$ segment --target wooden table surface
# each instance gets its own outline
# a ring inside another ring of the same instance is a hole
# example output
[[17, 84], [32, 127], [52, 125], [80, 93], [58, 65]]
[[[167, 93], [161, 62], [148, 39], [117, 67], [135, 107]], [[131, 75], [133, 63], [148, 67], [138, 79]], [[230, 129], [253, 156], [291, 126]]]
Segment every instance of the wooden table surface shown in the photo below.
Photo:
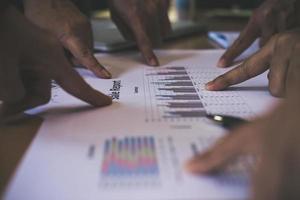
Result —
[[[29, 146], [36, 134], [43, 121], [39, 116], [28, 116], [23, 119], [13, 123], [14, 124], [0, 125], [0, 199], [3, 192], [26, 150]], [[210, 42], [205, 34], [199, 34], [201, 35], [196, 35], [163, 44], [162, 49], [212, 49], [216, 47]], [[212, 19], [205, 20], [209, 31], [214, 31], [237, 31], [241, 30], [247, 20], [245, 19], [230, 19], [210, 18]]]

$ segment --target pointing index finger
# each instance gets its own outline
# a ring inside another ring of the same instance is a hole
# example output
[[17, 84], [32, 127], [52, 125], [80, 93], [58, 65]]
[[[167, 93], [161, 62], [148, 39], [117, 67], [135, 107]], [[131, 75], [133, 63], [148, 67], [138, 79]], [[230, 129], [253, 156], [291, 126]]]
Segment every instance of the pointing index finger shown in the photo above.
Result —
[[229, 162], [235, 160], [238, 156], [251, 153], [254, 154], [259, 152], [260, 143], [262, 143], [263, 127], [266, 124], [265, 121], [257, 120], [248, 125], [242, 126], [234, 130], [230, 133], [217, 142], [211, 149], [207, 151], [203, 154], [198, 155], [191, 160], [186, 164], [186, 169], [193, 173], [207, 173], [222, 169], [222, 167], [226, 166]]
[[253, 16], [248, 23], [245, 28], [241, 33], [238, 38], [221, 57], [217, 65], [219, 67], [226, 67], [232, 64], [232, 63], [237, 56], [238, 56], [245, 50], [258, 38], [260, 31], [258, 25], [254, 16]]
[[136, 19], [135, 22], [135, 26], [133, 26], [133, 30], [132, 30], [137, 42], [137, 44], [143, 56], [147, 63], [148, 64], [152, 66], [158, 66], [159, 64], [159, 62], [156, 56], [153, 51], [152, 46], [151, 40], [150, 39], [146, 32], [146, 29], [140, 20], [141, 19]]
[[84, 81], [84, 79], [76, 72], [65, 58], [65, 57], [61, 56], [59, 60], [55, 61], [55, 63], [51, 63], [48, 69], [50, 69], [50, 76], [67, 92], [75, 97], [76, 97], [96, 107], [99, 107], [108, 105], [112, 103], [112, 99], [109, 97], [99, 92], [94, 89]]
[[258, 52], [256, 53], [248, 59], [242, 64], [233, 69], [226, 73], [218, 77], [212, 81], [206, 84], [206, 89], [209, 90], [214, 91], [226, 89], [228, 87], [232, 85], [240, 83], [256, 76], [264, 72], [269, 68], [270, 58], [273, 51], [273, 45], [275, 42], [274, 38], [271, 42], [270, 42]]
[[110, 72], [105, 69], [105, 67], [100, 64], [94, 56], [92, 51], [88, 46], [88, 44], [84, 44], [84, 43], [81, 39], [76, 37], [77, 36], [66, 36], [66, 38], [62, 39], [65, 48], [67, 48], [79, 62], [93, 72], [98, 77], [107, 79], [111, 78], [111, 76]]

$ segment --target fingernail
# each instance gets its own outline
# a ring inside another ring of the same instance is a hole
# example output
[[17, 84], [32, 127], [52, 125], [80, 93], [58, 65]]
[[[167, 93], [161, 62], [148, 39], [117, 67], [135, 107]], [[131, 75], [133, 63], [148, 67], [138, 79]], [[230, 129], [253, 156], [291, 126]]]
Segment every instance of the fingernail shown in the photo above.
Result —
[[103, 68], [101, 69], [100, 70], [100, 74], [102, 75], [101, 78], [110, 79], [112, 76], [110, 72], [104, 68]]
[[101, 107], [111, 105], [112, 103], [112, 99], [111, 97], [106, 95], [100, 94], [99, 99], [98, 97], [97, 101], [92, 104], [93, 105], [97, 107]]
[[112, 75], [108, 70], [104, 69], [104, 74], [108, 79], [112, 78]]
[[205, 89], [208, 90], [213, 90], [213, 85], [214, 85], [213, 81], [211, 81], [205, 84]]
[[158, 58], [152, 57], [148, 59], [148, 64], [152, 66], [159, 66], [159, 61], [156, 59]]
[[217, 64], [217, 67], [222, 68], [226, 67], [226, 60], [224, 59], [220, 59]]
[[112, 104], [112, 100], [113, 100], [111, 96], [107, 96], [106, 105], [111, 105]]

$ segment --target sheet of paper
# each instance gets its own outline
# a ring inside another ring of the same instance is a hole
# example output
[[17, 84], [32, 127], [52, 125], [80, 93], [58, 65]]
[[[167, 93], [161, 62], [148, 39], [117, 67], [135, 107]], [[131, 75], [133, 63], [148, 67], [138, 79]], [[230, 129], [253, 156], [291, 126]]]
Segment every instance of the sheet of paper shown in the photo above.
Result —
[[217, 92], [204, 91], [204, 83], [226, 71], [215, 67], [218, 57], [224, 52], [219, 50], [209, 51], [176, 51], [157, 51], [162, 66], [158, 68], [147, 67], [141, 64], [140, 55], [134, 54], [98, 55], [99, 61], [110, 69], [114, 76], [112, 80], [99, 80], [86, 70], [79, 71], [93, 87], [112, 96], [114, 100], [113, 105], [103, 108], [95, 109], [67, 94], [54, 84], [52, 101], [47, 105], [27, 112], [32, 113], [39, 113], [45, 117], [45, 121], [27, 152], [8, 188], [5, 196], [6, 200], [19, 199], [42, 200], [62, 199], [66, 200], [83, 199], [127, 200], [152, 199], [242, 199], [247, 197], [249, 189], [247, 170], [245, 170], [252, 162], [251, 158], [241, 158], [227, 167], [224, 171], [214, 175], [201, 176], [191, 175], [184, 170], [184, 163], [196, 154], [205, 150], [226, 132], [221, 128], [216, 126], [204, 117], [206, 113], [226, 114], [250, 118], [266, 111], [277, 101], [269, 95], [267, 88], [267, 81], [265, 74], [225, 91]]

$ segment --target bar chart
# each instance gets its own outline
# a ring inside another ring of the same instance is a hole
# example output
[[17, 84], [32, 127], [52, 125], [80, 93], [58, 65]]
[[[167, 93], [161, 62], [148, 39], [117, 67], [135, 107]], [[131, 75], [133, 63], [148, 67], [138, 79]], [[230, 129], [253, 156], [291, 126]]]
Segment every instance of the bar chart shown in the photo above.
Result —
[[154, 137], [135, 137], [113, 138], [106, 139], [104, 143], [103, 152], [103, 159], [101, 169], [101, 178], [103, 185], [107, 186], [107, 187], [119, 185], [122, 186], [127, 186], [139, 184], [140, 185], [153, 185], [158, 184], [160, 175], [156, 153], [156, 146]]
[[149, 69], [145, 70], [145, 90], [147, 95], [146, 100], [146, 112], [147, 114], [146, 121], [150, 122], [151, 121], [179, 121], [196, 120], [204, 117], [206, 113], [198, 93], [197, 89], [194, 85], [194, 83], [185, 67], [179, 66], [170, 66], [165, 68], [157, 69]]
[[207, 113], [212, 114], [217, 114], [230, 115], [240, 117], [250, 117], [255, 115], [246, 101], [243, 96], [243, 91], [228, 90], [222, 91], [207, 91], [205, 88], [205, 84], [213, 79], [223, 73], [223, 72], [216, 69], [192, 66], [187, 67], [179, 66], [168, 66], [170, 67], [157, 68], [153, 69], [147, 68], [144, 71], [144, 77], [145, 103], [146, 122], [189, 122], [201, 120]]
[[245, 98], [245, 94], [243, 90], [243, 87], [237, 86], [236, 89], [229, 88], [229, 89], [221, 91], [207, 91], [205, 88], [205, 84], [210, 81], [214, 79], [225, 72], [221, 69], [207, 67], [203, 67], [191, 66], [187, 68], [187, 71], [196, 88], [199, 90], [198, 93], [207, 113], [213, 114], [217, 114], [230, 115], [240, 117], [250, 117], [255, 115], [252, 110], [249, 106]]

